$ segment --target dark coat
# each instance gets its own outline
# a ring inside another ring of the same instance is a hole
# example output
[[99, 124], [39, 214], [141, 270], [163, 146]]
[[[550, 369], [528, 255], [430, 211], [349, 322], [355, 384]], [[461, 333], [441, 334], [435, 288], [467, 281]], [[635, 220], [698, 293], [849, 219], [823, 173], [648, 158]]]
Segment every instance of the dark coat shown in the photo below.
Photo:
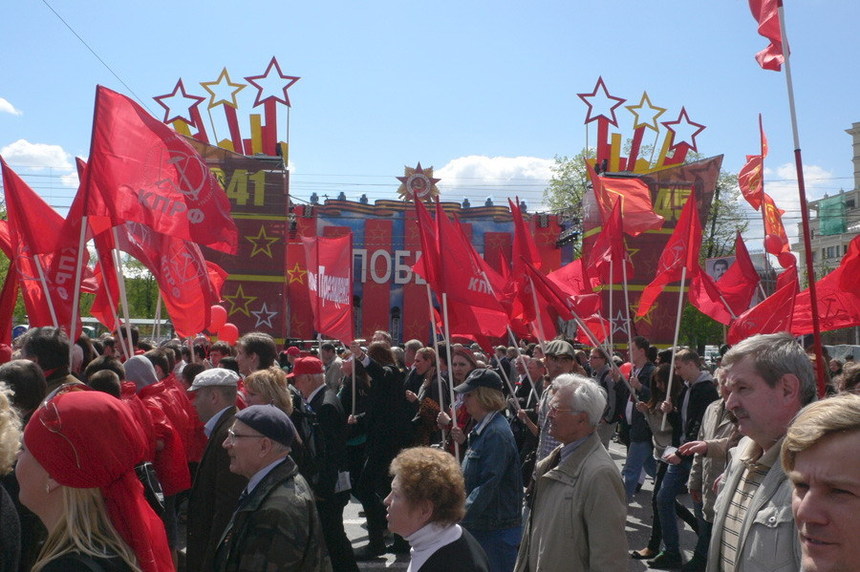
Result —
[[696, 382], [688, 388], [686, 383], [679, 396], [677, 406], [680, 411], [686, 395], [689, 390], [690, 396], [687, 412], [686, 422], [682, 430], [682, 443], [697, 440], [705, 411], [709, 404], [720, 397], [712, 379], [709, 374], [706, 379], [702, 381]]
[[346, 416], [341, 403], [337, 396], [336, 392], [328, 388], [323, 388], [315, 394], [309, 405], [316, 418], [321, 437], [317, 439], [319, 475], [314, 490], [318, 498], [322, 500], [330, 500], [335, 493], [335, 488], [338, 478], [338, 473], [347, 471], [346, 438]]
[[283, 462], [271, 470], [258, 484], [247, 499], [235, 513], [218, 545], [212, 569], [220, 572], [246, 570], [262, 570], [324, 572], [332, 570], [324, 540], [312, 490], [290, 457], [286, 457]]
[[425, 562], [416, 572], [435, 572], [439, 571], [454, 572], [489, 572], [489, 564], [485, 553], [482, 547], [466, 529], [462, 529], [462, 536], [457, 540], [441, 547], [428, 558]]
[[[652, 435], [646, 416], [634, 406], [631, 415], [631, 421], [628, 434], [630, 442], [646, 442], [651, 441]], [[636, 378], [643, 387], [636, 394], [636, 400], [646, 402], [650, 399], [650, 383], [651, 377], [656, 367], [651, 361], [645, 363]], [[626, 415], [624, 418], [626, 425]]]
[[192, 572], [212, 570], [212, 560], [215, 550], [235, 508], [240, 495], [248, 481], [245, 477], [232, 473], [229, 469], [230, 462], [227, 452], [222, 445], [227, 436], [227, 430], [232, 426], [236, 411], [235, 407], [230, 407], [222, 415], [211, 434], [199, 466], [189, 495], [187, 515], [187, 546], [186, 553], [187, 571]]

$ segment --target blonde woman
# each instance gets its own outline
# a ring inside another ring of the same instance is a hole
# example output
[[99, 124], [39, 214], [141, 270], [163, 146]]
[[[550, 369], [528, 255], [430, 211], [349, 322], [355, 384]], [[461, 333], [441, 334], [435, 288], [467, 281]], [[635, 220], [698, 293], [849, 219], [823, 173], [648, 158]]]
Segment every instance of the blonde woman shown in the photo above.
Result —
[[244, 379], [244, 389], [247, 405], [264, 405], [271, 404], [279, 408], [289, 416], [293, 414], [293, 406], [292, 397], [288, 389], [286, 373], [278, 367], [273, 367], [253, 372]]
[[21, 487], [19, 499], [40, 518], [48, 530], [48, 538], [33, 569], [37, 572], [89, 570], [158, 572], [173, 570], [173, 563], [162, 522], [145, 500], [143, 489], [134, 468], [144, 458], [146, 447], [138, 422], [125, 404], [110, 395], [78, 385], [61, 387], [46, 399], [33, 415], [24, 432], [24, 446], [17, 463], [16, 472]]

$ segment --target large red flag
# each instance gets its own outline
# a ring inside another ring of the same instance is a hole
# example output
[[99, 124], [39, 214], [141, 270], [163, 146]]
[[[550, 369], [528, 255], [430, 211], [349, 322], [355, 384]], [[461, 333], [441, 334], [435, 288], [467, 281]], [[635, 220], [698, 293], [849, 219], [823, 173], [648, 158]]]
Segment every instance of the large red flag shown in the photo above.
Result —
[[762, 206], [764, 215], [763, 219], [764, 231], [765, 235], [764, 244], [766, 252], [777, 257], [783, 268], [787, 268], [796, 265], [796, 260], [790, 251], [790, 243], [782, 220], [783, 210], [778, 208], [771, 196], [764, 192]]
[[415, 200], [415, 206], [419, 235], [422, 247], [421, 255], [411, 269], [424, 279], [433, 289], [438, 291], [439, 263], [439, 248], [435, 230], [436, 224], [424, 205], [423, 201]]
[[[0, 297], [0, 343], [11, 345], [12, 340], [13, 316], [18, 294], [18, 275], [15, 264], [10, 263]], [[14, 250], [12, 247], [9, 227], [7, 222], [0, 220], [0, 249], [12, 261], [14, 256]]]
[[758, 33], [771, 42], [766, 48], [756, 54], [756, 60], [763, 69], [779, 71], [784, 60], [782, 38], [779, 21], [778, 8], [779, 0], [749, 0], [749, 4], [753, 17], [758, 21]]
[[592, 183], [594, 192], [604, 221], [608, 219], [616, 202], [621, 201], [622, 216], [624, 221], [624, 231], [633, 237], [648, 230], [661, 229], [665, 219], [654, 212], [650, 189], [647, 183], [638, 178], [606, 177], [598, 175], [590, 169], [588, 170]]
[[525, 270], [524, 266], [526, 262], [531, 263], [535, 268], [540, 269], [542, 263], [538, 247], [537, 246], [533, 234], [529, 231], [528, 226], [523, 217], [519, 204], [519, 198], [516, 196], [516, 203], [508, 199], [514, 225], [514, 230], [512, 264], [512, 271], [515, 277], [523, 277]]
[[573, 319], [573, 311], [582, 318], [600, 312], [602, 304], [600, 295], [592, 293], [582, 293], [569, 285], [558, 282], [552, 275], [545, 275], [541, 273], [533, 266], [529, 264], [526, 268], [540, 296], [556, 310], [563, 319], [568, 320]]
[[174, 328], [179, 335], [184, 337], [196, 335], [209, 327], [211, 306], [218, 303], [221, 298], [221, 289], [228, 274], [215, 264], [205, 261], [198, 245], [192, 242], [154, 232], [150, 227], [137, 223], [129, 222], [118, 228], [117, 248], [133, 256], [150, 270], [158, 283], [167, 310]]
[[588, 263], [589, 275], [595, 287], [601, 284], [622, 283], [624, 276], [624, 266], [627, 265], [626, 278], [630, 281], [634, 276], [633, 267], [625, 246], [623, 234], [624, 230], [624, 224], [622, 220], [622, 201], [617, 201], [612, 209], [595, 241], [591, 246], [588, 257]]
[[587, 273], [585, 270], [582, 259], [578, 258], [556, 270], [549, 273], [548, 277], [561, 285], [567, 290], [577, 295], [592, 293], [593, 289]]
[[204, 161], [188, 142], [127, 97], [100, 86], [97, 90], [90, 158], [85, 182], [88, 214], [110, 217], [115, 226], [130, 220], [142, 224], [164, 235], [193, 242], [232, 254], [237, 252], [238, 229], [230, 214], [230, 204], [225, 192]]
[[667, 283], [681, 280], [682, 269], [687, 268], [688, 278], [693, 278], [695, 274], [701, 271], [698, 262], [702, 238], [702, 230], [698, 212], [697, 202], [694, 195], [690, 195], [687, 200], [676, 226], [659, 260], [654, 280], [643, 290], [637, 310], [637, 316], [645, 316]]
[[744, 197], [754, 209], [759, 210], [763, 200], [764, 186], [763, 176], [764, 160], [767, 156], [768, 150], [767, 140], [763, 128], [762, 117], [759, 113], [760, 143], [760, 155], [747, 155], [747, 162], [742, 168], [738, 175], [738, 183]]
[[691, 303], [703, 313], [723, 324], [729, 324], [733, 313], [736, 318], [748, 309], [754, 293], [760, 279], [740, 233], [736, 233], [735, 245], [735, 261], [722, 277], [716, 283], [710, 276], [703, 272], [699, 272], [692, 281], [689, 294]]
[[307, 264], [308, 276], [308, 290], [314, 317], [314, 329], [321, 334], [348, 344], [354, 339], [352, 256], [352, 232], [335, 238], [302, 237]]
[[728, 332], [727, 339], [730, 344], [735, 344], [752, 335], [791, 331], [798, 286], [796, 281], [788, 283], [762, 302], [741, 315], [732, 324]]

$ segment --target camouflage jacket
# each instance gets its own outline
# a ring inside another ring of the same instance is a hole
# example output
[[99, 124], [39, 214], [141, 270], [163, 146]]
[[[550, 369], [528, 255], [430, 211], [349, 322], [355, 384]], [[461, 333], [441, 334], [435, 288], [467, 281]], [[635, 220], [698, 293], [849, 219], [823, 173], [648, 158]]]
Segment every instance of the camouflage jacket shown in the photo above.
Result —
[[222, 572], [244, 570], [267, 571], [332, 571], [312, 491], [292, 460], [286, 457], [284, 461], [269, 472], [236, 511], [219, 544], [215, 557], [215, 571]]

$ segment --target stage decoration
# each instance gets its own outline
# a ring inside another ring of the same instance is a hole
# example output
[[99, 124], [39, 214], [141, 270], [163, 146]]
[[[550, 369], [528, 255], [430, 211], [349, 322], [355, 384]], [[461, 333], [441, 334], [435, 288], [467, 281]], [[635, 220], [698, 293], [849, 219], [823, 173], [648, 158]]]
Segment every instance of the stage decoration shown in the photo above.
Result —
[[413, 201], [417, 200], [430, 201], [439, 196], [439, 191], [435, 184], [442, 179], [433, 178], [433, 167], [424, 169], [419, 162], [414, 169], [404, 165], [404, 176], [396, 178], [402, 183], [397, 192], [402, 199], [408, 201]]

